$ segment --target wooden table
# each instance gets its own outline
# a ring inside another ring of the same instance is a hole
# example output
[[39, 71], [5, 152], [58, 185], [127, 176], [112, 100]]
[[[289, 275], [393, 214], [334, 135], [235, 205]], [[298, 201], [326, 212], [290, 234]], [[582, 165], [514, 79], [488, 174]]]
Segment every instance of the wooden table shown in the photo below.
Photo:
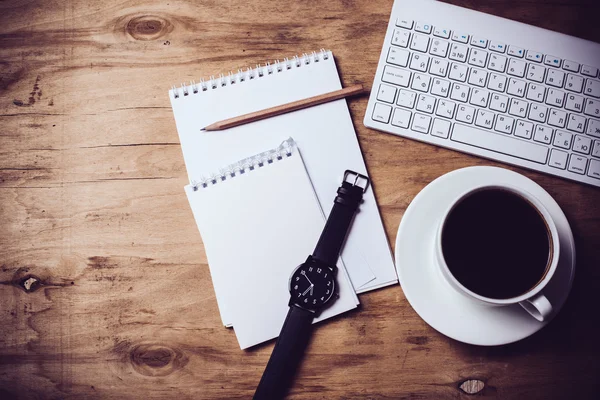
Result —
[[[323, 47], [334, 50], [344, 85], [372, 82], [392, 4], [392, 0], [308, 2], [281, 1], [104, 1], [16, 1], [0, 3], [0, 319], [0, 398], [231, 398], [250, 398], [272, 350], [272, 342], [249, 351], [240, 351], [233, 332], [221, 326], [203, 247], [183, 190], [187, 177], [166, 90], [172, 85]], [[446, 338], [420, 320], [397, 285], [360, 296], [362, 308], [319, 326], [289, 397], [295, 399], [422, 399], [467, 398], [465, 391], [492, 398], [529, 399], [593, 398], [600, 390], [600, 348], [597, 305], [600, 286], [600, 190], [512, 167], [539, 183], [558, 201], [572, 224], [579, 258], [574, 286], [566, 306], [547, 328], [520, 343], [494, 348], [475, 347]], [[446, 172], [472, 165], [497, 165], [493, 162], [365, 129], [362, 123], [367, 97], [350, 100], [351, 111], [391, 244], [406, 206], [425, 185]], [[600, 3], [594, 0], [464, 1], [454, 3], [600, 42]]]

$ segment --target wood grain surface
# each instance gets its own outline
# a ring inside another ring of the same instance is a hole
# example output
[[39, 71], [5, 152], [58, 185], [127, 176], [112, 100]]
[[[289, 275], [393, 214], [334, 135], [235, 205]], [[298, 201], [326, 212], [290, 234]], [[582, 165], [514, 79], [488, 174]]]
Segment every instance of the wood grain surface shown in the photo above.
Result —
[[[0, 399], [120, 398], [240, 399], [251, 397], [272, 349], [272, 342], [248, 351], [240, 351], [233, 332], [221, 326], [202, 243], [185, 196], [186, 173], [167, 93], [171, 85], [320, 48], [333, 49], [344, 85], [371, 84], [392, 4], [391, 0], [352, 1], [148, 1], [17, 0], [0, 2], [0, 361]], [[362, 295], [360, 309], [318, 326], [290, 396], [294, 399], [458, 399], [472, 396], [507, 399], [596, 399], [600, 390], [600, 337], [597, 308], [600, 289], [600, 190], [512, 167], [539, 183], [559, 202], [573, 227], [578, 253], [577, 273], [570, 299], [555, 320], [543, 330], [522, 342], [495, 348], [474, 347], [446, 338], [419, 319], [398, 285]], [[496, 163], [366, 129], [362, 123], [367, 97], [348, 101], [391, 244], [407, 205], [426, 184], [443, 174], [461, 167]], [[600, 42], [598, 0], [464, 1], [453, 3]]]

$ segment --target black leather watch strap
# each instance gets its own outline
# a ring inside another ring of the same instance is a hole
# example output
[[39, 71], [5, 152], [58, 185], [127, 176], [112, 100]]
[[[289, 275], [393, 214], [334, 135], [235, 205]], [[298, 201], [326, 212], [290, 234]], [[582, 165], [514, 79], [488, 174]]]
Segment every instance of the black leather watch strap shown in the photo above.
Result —
[[367, 187], [356, 186], [356, 179], [354, 183], [345, 181], [349, 173], [366, 180], [368, 185], [369, 179], [362, 175], [354, 173], [350, 171], [346, 171], [343, 183], [338, 189], [334, 204], [323, 231], [313, 253], [313, 257], [326, 264], [332, 266], [336, 264], [348, 231], [357, 209], [362, 199], [363, 194]]
[[[291, 303], [289, 311], [273, 351], [254, 396], [254, 400], [278, 400], [284, 397], [303, 355], [310, 338], [313, 318], [320, 310], [312, 312], [299, 307]], [[369, 182], [368, 177], [346, 170], [342, 184], [338, 189], [331, 212], [312, 256], [317, 261], [325, 264], [327, 268], [331, 268], [335, 271], [335, 266], [353, 218]], [[359, 178], [366, 182], [364, 187], [357, 185]], [[354, 182], [348, 181], [348, 176], [354, 176]]]
[[284, 398], [286, 392], [300, 362], [310, 338], [311, 337], [312, 323], [314, 316], [312, 312], [302, 309], [296, 306], [290, 306], [290, 308], [279, 336], [277, 340], [271, 357], [267, 365], [253, 398], [255, 400], [276, 400]]

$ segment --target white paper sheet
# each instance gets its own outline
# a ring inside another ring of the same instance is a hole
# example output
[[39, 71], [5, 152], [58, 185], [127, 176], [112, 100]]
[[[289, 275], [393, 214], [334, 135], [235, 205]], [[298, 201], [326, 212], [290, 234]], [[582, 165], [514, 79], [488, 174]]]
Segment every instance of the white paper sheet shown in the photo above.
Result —
[[[232, 323], [237, 339], [242, 349], [255, 345], [278, 336], [289, 308], [288, 282], [293, 270], [306, 260], [307, 255], [311, 254], [325, 224], [325, 219], [297, 148], [292, 147], [291, 155], [229, 178], [224, 181], [217, 177], [215, 185], [209, 182], [207, 187], [186, 186], [186, 192], [204, 244], [222, 316]], [[357, 307], [358, 300], [344, 267], [339, 264], [337, 280], [339, 297], [315, 322], [331, 317]]]
[[[195, 86], [199, 93], [193, 93], [194, 87], [188, 87], [186, 96], [181, 88], [169, 91], [170, 97], [190, 181], [233, 161], [259, 152], [281, 137], [293, 136], [302, 151], [304, 162], [322, 208], [328, 216], [345, 170], [350, 169], [366, 175], [366, 169], [345, 99], [340, 100], [218, 132], [200, 132], [201, 128], [220, 120], [340, 89], [341, 85], [333, 57], [330, 52], [317, 53], [319, 61], [306, 64], [303, 57], [297, 66], [296, 62], [282, 63], [278, 72], [278, 66], [264, 67], [262, 78], [256, 72], [254, 79], [237, 80], [233, 85], [228, 77], [205, 83], [206, 92], [200, 84]], [[396, 283], [397, 278], [390, 249], [372, 190], [368, 190], [342, 252], [342, 258], [356, 291], [361, 292]]]

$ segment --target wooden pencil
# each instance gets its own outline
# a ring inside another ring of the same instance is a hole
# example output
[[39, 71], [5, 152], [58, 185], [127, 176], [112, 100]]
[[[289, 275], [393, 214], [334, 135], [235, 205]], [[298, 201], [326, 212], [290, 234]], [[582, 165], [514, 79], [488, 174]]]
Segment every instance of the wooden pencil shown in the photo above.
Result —
[[218, 131], [264, 119], [291, 112], [314, 106], [346, 97], [363, 93], [364, 91], [363, 85], [359, 84], [331, 92], [308, 98], [270, 108], [246, 114], [239, 116], [216, 122], [205, 127], [200, 131]]

